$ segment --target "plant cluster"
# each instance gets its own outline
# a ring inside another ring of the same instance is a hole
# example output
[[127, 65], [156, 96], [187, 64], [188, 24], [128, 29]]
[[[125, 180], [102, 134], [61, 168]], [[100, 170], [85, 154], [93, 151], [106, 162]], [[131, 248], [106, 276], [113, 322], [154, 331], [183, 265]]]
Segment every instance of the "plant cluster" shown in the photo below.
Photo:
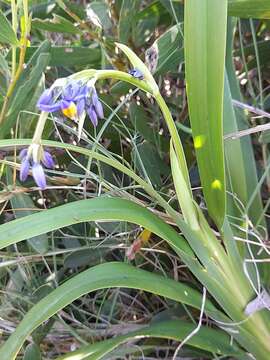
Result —
[[269, 37], [270, 5], [268, 0], [216, 0], [156, 1], [102, 0], [90, 2], [56, 0], [48, 2], [12, 0], [1, 5], [0, 104], [1, 219], [0, 232], [1, 260], [1, 328], [3, 333], [0, 359], [77, 359], [247, 359], [268, 360], [270, 352], [270, 278], [268, 233], [269, 179], [268, 136], [269, 78]]

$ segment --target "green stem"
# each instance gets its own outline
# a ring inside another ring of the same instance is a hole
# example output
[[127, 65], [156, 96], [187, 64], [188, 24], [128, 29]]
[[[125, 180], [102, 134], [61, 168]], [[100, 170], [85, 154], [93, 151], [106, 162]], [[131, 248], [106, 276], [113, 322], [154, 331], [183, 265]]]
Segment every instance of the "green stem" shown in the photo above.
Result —
[[[18, 21], [17, 16], [17, 12], [16, 1], [15, 0], [11, 0], [12, 21], [12, 27], [14, 31], [15, 35], [17, 33]], [[12, 64], [11, 77], [11, 81], [13, 81], [16, 71], [16, 46], [12, 46]]]
[[184, 153], [180, 138], [176, 126], [169, 109], [166, 103], [160, 93], [153, 94], [152, 88], [146, 81], [140, 80], [135, 78], [129, 74], [121, 71], [113, 70], [85, 70], [71, 76], [72, 79], [83, 79], [87, 78], [96, 77], [98, 80], [111, 78], [113, 79], [127, 82], [133, 85], [146, 92], [150, 93], [154, 97], [158, 104], [166, 122], [173, 142], [177, 158], [180, 164], [181, 171], [182, 171], [189, 190], [191, 197], [192, 195], [191, 187], [189, 179], [189, 175]]
[[9, 85], [5, 99], [3, 103], [3, 104], [0, 115], [0, 125], [4, 120], [5, 118], [9, 100], [15, 88], [15, 86], [24, 68], [24, 63], [27, 45], [28, 39], [28, 32], [30, 28], [30, 26], [28, 14], [28, 2], [29, 1], [25, 0], [23, 1], [23, 5], [25, 20], [25, 26], [26, 30], [23, 38], [23, 42], [21, 46], [20, 51], [19, 63], [16, 71]]
[[166, 122], [172, 139], [176, 154], [182, 172], [184, 177], [191, 196], [192, 197], [191, 185], [190, 184], [189, 175], [187, 166], [184, 152], [177, 128], [173, 119], [170, 111], [165, 101], [161, 95], [160, 93], [154, 96], [158, 104]]
[[48, 113], [46, 112], [41, 112], [38, 122], [36, 126], [34, 135], [32, 140], [32, 144], [33, 143], [39, 144], [41, 141], [42, 135], [46, 122], [48, 115]]

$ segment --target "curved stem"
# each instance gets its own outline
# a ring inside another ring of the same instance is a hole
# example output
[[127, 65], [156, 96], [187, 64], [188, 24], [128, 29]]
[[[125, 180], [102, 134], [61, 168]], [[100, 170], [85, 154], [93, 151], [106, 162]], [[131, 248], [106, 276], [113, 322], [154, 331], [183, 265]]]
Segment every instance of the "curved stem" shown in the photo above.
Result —
[[191, 186], [190, 184], [189, 175], [187, 166], [184, 152], [180, 138], [178, 133], [177, 128], [173, 119], [170, 111], [165, 101], [161, 95], [162, 94], [157, 94], [155, 98], [161, 110], [165, 120], [169, 129], [175, 150], [177, 159], [178, 159], [181, 171], [182, 171], [188, 188], [190, 193], [191, 198], [192, 196]]

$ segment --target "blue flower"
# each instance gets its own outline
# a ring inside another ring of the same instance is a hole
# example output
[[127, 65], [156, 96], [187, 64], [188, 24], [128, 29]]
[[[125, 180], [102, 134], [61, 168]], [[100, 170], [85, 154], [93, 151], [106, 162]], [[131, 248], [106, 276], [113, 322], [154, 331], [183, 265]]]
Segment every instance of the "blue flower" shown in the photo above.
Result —
[[40, 145], [35, 146], [31, 145], [28, 149], [22, 149], [19, 155], [21, 160], [20, 177], [20, 181], [24, 182], [27, 178], [31, 169], [32, 169], [32, 175], [38, 187], [39, 187], [43, 190], [47, 187], [46, 179], [43, 167], [41, 163], [46, 167], [51, 169], [55, 167], [55, 163], [52, 156], [48, 151], [44, 151]]
[[77, 121], [87, 113], [94, 126], [97, 126], [98, 120], [104, 118], [103, 107], [99, 99], [95, 87], [92, 85], [83, 84], [79, 81], [69, 81], [67, 85], [61, 88], [57, 87], [51, 87], [50, 89], [46, 89], [40, 97], [37, 103], [37, 107], [42, 111], [51, 112], [61, 111], [66, 117]]
[[39, 163], [34, 163], [32, 166], [32, 174], [35, 181], [38, 186], [43, 190], [46, 188], [47, 184], [46, 185], [46, 180], [44, 170], [41, 164]]
[[23, 183], [27, 178], [30, 170], [30, 162], [27, 157], [24, 157], [21, 161], [20, 175], [20, 179]]
[[144, 76], [142, 72], [138, 69], [135, 68], [130, 70], [129, 71], [128, 73], [132, 76], [141, 80], [145, 79], [144, 78]]
[[98, 123], [98, 118], [102, 119], [103, 117], [104, 119], [103, 107], [97, 95], [96, 88], [93, 86], [89, 88], [90, 92], [90, 96], [89, 97], [86, 101], [86, 106], [85, 104], [86, 111], [93, 125], [96, 127]]

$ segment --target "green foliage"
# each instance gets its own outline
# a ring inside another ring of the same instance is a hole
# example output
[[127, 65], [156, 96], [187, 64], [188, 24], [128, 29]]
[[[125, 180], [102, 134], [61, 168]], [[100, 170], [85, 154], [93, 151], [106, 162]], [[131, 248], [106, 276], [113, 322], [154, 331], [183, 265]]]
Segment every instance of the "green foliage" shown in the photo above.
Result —
[[269, 360], [270, 314], [257, 296], [263, 291], [269, 291], [269, 248], [267, 243], [269, 208], [269, 134], [264, 131], [269, 109], [269, 1], [231, 0], [148, 0], [144, 1], [100, 0], [83, 3], [55, 0], [48, 2], [11, 0], [0, 4], [0, 180], [0, 243], [1, 255], [0, 272], [2, 341], [0, 351], [0, 359], [100, 359], [183, 358], [206, 359], [221, 358]]
[[225, 54], [227, 10], [227, 2], [223, 1], [217, 2], [209, 0], [201, 2], [191, 0], [185, 7], [185, 15], [186, 19], [185, 26], [185, 49], [187, 92], [189, 103], [189, 109], [194, 145], [197, 157], [205, 199], [208, 206], [208, 210], [211, 216], [220, 228], [223, 224], [225, 213], [225, 193], [223, 132], [222, 128], [223, 120], [222, 116]]
[[18, 40], [11, 25], [4, 14], [0, 8], [0, 26], [1, 30], [0, 37], [0, 41], [1, 43], [5, 43], [16, 46], [19, 44]]

